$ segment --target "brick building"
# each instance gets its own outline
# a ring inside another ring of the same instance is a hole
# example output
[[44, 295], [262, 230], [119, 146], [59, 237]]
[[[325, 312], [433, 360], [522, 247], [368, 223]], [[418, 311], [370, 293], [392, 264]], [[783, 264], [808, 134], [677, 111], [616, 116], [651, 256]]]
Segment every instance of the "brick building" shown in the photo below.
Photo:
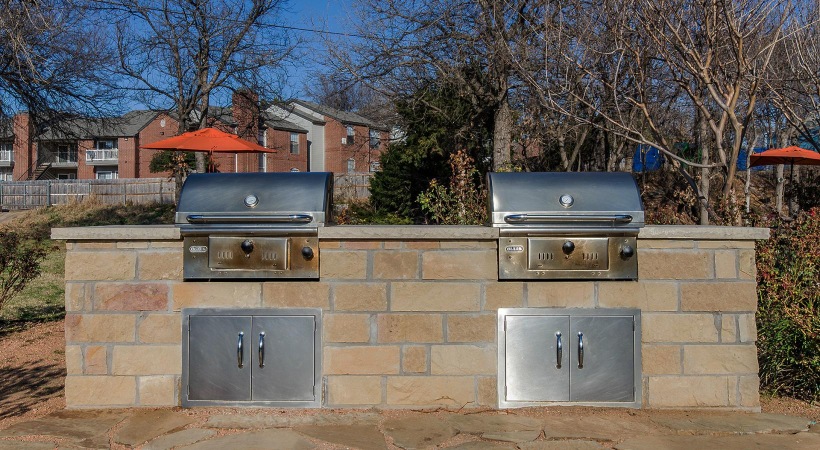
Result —
[[[97, 119], [78, 119], [63, 121], [57, 126], [36, 128], [28, 114], [19, 113], [0, 130], [0, 181], [17, 181], [37, 179], [95, 179], [163, 177], [168, 174], [149, 172], [150, 161], [158, 151], [144, 149], [140, 147], [178, 134], [179, 122], [171, 115], [160, 111], [136, 110], [122, 116]], [[234, 107], [213, 108], [209, 112], [208, 124], [229, 132], [235, 133], [250, 141], [257, 142], [274, 151], [264, 154], [214, 154], [216, 170], [223, 172], [247, 172], [308, 171], [307, 130], [265, 111], [260, 113], [256, 97], [240, 91], [233, 97]]]
[[330, 171], [338, 174], [349, 173], [369, 173], [379, 170], [380, 155], [386, 149], [389, 139], [389, 128], [356, 113], [340, 110], [308, 101], [296, 100], [287, 104], [270, 106], [267, 112], [297, 125], [307, 130], [308, 160], [310, 171]]

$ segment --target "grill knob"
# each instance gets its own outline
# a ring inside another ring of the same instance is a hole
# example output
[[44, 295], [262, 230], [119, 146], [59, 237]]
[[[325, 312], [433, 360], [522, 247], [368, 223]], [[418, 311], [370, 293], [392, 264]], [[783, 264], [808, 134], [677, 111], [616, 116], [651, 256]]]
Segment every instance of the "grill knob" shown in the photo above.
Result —
[[312, 248], [307, 246], [306, 246], [301, 249], [301, 252], [304, 258], [308, 260], [312, 259], [314, 256], [314, 252]]
[[244, 240], [240, 245], [240, 247], [247, 257], [253, 251], [254, 247], [253, 241], [249, 240]]
[[635, 253], [635, 250], [629, 245], [622, 245], [620, 249], [620, 254], [622, 258], [627, 259], [633, 257]]
[[564, 254], [568, 255], [572, 253], [575, 249], [575, 244], [571, 241], [566, 241], [562, 246], [562, 250]]

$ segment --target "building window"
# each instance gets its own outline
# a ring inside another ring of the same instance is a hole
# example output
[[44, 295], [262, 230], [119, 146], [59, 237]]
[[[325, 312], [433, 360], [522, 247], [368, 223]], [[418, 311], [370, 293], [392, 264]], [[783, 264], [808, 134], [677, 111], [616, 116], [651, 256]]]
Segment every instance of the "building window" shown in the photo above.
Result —
[[370, 164], [370, 172], [376, 172], [380, 170], [380, 162], [378, 161], [372, 161]]
[[118, 178], [118, 171], [115, 169], [107, 169], [103, 170], [96, 170], [96, 179], [103, 180], [112, 180]]
[[352, 173], [355, 172], [355, 159], [351, 158], [347, 160], [347, 171], [348, 173]]
[[77, 174], [75, 173], [58, 173], [57, 175], [57, 179], [60, 180], [72, 180], [77, 179]]
[[348, 125], [347, 127], [346, 125], [346, 135], [345, 144], [350, 145], [354, 143], [355, 130], [353, 126], [352, 125]]
[[299, 154], [299, 134], [294, 132], [293, 132], [291, 133], [290, 134], [290, 154], [297, 155]]
[[9, 182], [13, 181], [13, 173], [11, 169], [9, 168], [0, 168], [0, 182]]
[[371, 129], [369, 132], [369, 138], [370, 146], [371, 148], [375, 148], [379, 147], [380, 141], [379, 131]]
[[103, 150], [113, 149], [117, 148], [117, 141], [114, 139], [98, 139], [95, 144], [95, 148]]
[[0, 162], [8, 163], [13, 162], [13, 144], [10, 142], [2, 142], [0, 145]]
[[77, 163], [78, 159], [78, 153], [76, 149], [71, 146], [67, 144], [61, 144], [57, 146], [57, 163]]

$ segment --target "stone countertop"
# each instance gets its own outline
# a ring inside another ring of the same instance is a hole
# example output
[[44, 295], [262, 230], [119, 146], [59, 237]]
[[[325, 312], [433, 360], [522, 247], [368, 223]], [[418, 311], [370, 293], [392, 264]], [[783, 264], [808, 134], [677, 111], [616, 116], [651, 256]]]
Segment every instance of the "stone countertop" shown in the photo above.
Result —
[[[498, 238], [498, 229], [484, 226], [428, 226], [358, 225], [356, 226], [337, 226], [323, 227], [319, 229], [319, 238], [331, 240], [493, 240]], [[181, 238], [179, 228], [173, 225], [163, 225], [143, 226], [124, 225], [112, 226], [53, 228], [51, 238], [59, 240], [78, 241], [99, 240], [103, 241], [126, 240], [177, 240]], [[695, 240], [755, 240], [768, 239], [771, 231], [767, 228], [708, 226], [680, 226], [665, 225], [661, 226], [647, 226], [639, 232], [639, 239], [651, 239], [674, 240], [686, 239]]]

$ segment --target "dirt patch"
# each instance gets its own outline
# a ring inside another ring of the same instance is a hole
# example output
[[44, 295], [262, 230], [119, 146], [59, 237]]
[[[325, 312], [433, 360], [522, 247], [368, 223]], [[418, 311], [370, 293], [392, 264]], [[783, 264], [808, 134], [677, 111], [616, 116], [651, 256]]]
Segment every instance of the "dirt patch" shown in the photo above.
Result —
[[22, 325], [9, 332], [0, 328], [0, 390], [3, 394], [0, 398], [0, 430], [14, 423], [42, 416], [65, 407], [65, 403], [63, 390], [66, 372], [65, 367], [65, 354], [64, 321]]
[[762, 412], [782, 414], [797, 416], [808, 418], [816, 422], [820, 423], [820, 404], [813, 405], [807, 402], [787, 397], [774, 397], [761, 395], [761, 404]]

